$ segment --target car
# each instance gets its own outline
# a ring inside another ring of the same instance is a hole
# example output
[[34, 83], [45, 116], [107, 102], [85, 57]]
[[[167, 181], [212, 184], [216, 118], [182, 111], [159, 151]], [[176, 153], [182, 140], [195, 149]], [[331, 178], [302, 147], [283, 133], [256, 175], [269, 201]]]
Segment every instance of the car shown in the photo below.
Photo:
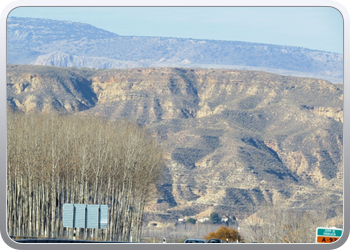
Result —
[[187, 239], [183, 242], [186, 243], [205, 243], [207, 242], [203, 239]]
[[222, 243], [224, 242], [220, 239], [211, 239], [207, 242], [210, 243]]

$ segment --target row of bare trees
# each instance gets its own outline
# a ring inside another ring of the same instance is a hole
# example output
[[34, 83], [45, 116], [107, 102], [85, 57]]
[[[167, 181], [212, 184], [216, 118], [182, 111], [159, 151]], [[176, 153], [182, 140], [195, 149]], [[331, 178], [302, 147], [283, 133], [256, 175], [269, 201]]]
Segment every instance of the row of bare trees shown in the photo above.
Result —
[[144, 241], [153, 242], [156, 238], [161, 240], [156, 242], [160, 242], [165, 237], [167, 242], [172, 243], [177, 242], [182, 243], [188, 238], [202, 238], [206, 235], [213, 231], [217, 231], [222, 225], [216, 224], [198, 222], [194, 224], [188, 223], [184, 223], [178, 223], [174, 226], [166, 227], [162, 228], [152, 227], [144, 227], [142, 234]]
[[134, 240], [140, 240], [144, 207], [149, 197], [156, 192], [156, 183], [162, 173], [163, 161], [162, 151], [154, 138], [147, 133], [146, 129], [141, 128], [134, 123], [125, 121], [112, 122], [96, 117], [82, 117], [54, 114], [26, 114], [8, 111], [7, 121], [7, 226], [9, 235], [59, 237], [72, 237], [72, 229], [62, 227], [62, 209], [64, 203], [87, 204], [109, 204], [108, 225], [107, 230], [95, 229], [79, 229], [77, 237], [86, 238], [90, 234], [105, 240], [129, 241], [131, 235]]
[[265, 207], [245, 220], [240, 223], [239, 230], [246, 242], [277, 243], [314, 243], [315, 241], [317, 227], [329, 227], [333, 226], [342, 227], [341, 225], [328, 225], [327, 220], [327, 214], [326, 209], [329, 207], [325, 204], [319, 209], [315, 209], [309, 210], [293, 208], [273, 207]]
[[214, 238], [220, 238], [225, 242], [227, 238], [231, 242], [236, 242], [236, 240], [241, 243], [257, 242], [262, 243], [314, 243], [315, 241], [317, 227], [334, 227], [342, 228], [342, 222], [333, 223], [327, 219], [327, 209], [331, 206], [324, 202], [324, 205], [318, 209], [312, 209], [308, 210], [300, 208], [280, 207], [269, 206], [261, 207], [257, 212], [255, 207], [247, 212], [252, 215], [238, 223], [240, 224], [232, 227], [228, 227], [219, 224], [205, 223], [198, 222], [194, 224], [188, 223], [179, 223], [173, 227], [158, 228], [156, 227], [145, 227], [143, 231], [144, 240], [150, 242], [160, 242], [165, 237], [170, 242], [182, 242], [187, 238], [204, 238], [207, 240]]

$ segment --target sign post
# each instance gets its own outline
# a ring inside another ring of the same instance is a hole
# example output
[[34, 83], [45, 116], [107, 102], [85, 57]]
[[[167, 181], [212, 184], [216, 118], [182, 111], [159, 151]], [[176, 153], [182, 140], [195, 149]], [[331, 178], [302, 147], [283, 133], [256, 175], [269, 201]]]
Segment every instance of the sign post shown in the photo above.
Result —
[[318, 227], [316, 230], [316, 243], [332, 243], [336, 241], [341, 237], [342, 233], [342, 229], [334, 228], [322, 228]]

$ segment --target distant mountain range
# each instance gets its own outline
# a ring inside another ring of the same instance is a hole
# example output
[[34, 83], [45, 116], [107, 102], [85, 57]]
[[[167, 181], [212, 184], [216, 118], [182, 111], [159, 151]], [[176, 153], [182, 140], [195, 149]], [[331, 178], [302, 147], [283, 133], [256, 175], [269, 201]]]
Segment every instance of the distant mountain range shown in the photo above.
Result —
[[336, 83], [343, 83], [343, 54], [313, 50], [305, 48], [288, 46], [231, 41], [161, 37], [123, 36], [97, 28], [91, 25], [78, 22], [60, 21], [45, 19], [9, 17], [7, 21], [7, 63], [12, 64], [23, 64], [46, 65], [64, 67], [83, 67], [100, 69], [123, 68], [164, 67], [215, 68], [258, 70], [286, 75], [318, 78], [327, 80]]

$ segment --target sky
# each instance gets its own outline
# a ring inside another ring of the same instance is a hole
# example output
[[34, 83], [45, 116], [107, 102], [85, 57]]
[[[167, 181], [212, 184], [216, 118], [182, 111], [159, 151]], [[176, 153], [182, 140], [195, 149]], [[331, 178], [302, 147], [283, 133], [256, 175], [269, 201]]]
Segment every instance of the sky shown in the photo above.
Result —
[[9, 16], [43, 18], [58, 20], [77, 21], [90, 24], [96, 27], [125, 36], [146, 36], [169, 37], [239, 41], [294, 46], [339, 53], [343, 53], [343, 21], [341, 13], [333, 7], [18, 7], [10, 12]]

